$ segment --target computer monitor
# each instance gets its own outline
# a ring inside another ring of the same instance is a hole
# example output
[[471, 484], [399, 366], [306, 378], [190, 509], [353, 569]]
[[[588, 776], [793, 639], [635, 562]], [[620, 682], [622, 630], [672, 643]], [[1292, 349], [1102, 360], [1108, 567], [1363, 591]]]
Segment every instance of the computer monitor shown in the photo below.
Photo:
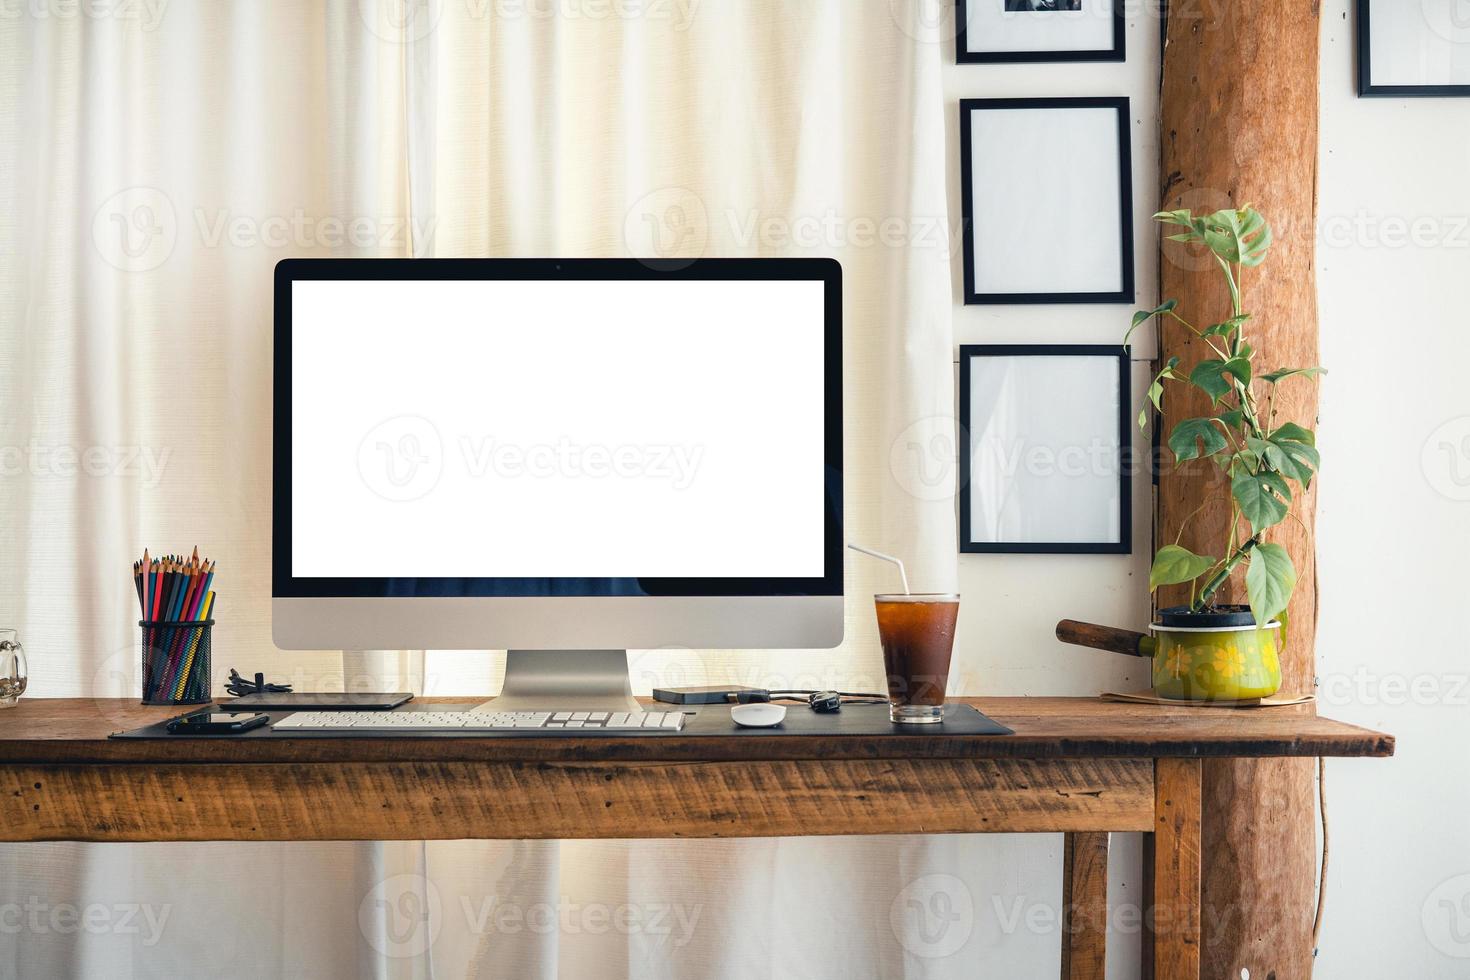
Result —
[[842, 558], [841, 267], [830, 259], [626, 259], [287, 259], [275, 267], [273, 640], [286, 649], [508, 649], [506, 686], [496, 707], [547, 707], [627, 700], [626, 648], [814, 648], [838, 645], [843, 631]]

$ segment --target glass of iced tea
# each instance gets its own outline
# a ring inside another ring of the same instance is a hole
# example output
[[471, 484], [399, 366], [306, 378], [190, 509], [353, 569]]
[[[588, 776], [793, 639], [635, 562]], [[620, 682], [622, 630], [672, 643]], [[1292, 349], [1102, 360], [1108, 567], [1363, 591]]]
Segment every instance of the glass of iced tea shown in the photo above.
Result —
[[935, 724], [942, 720], [960, 598], [959, 594], [893, 594], [875, 596], [877, 623], [885, 661], [891, 721], [901, 724]]

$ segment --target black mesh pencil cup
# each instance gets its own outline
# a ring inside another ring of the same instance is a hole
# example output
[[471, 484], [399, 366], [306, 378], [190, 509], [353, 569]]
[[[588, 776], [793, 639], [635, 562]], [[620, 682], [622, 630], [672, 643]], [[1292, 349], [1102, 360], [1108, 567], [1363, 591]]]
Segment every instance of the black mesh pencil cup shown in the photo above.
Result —
[[211, 635], [214, 622], [212, 620], [139, 622], [142, 632], [142, 702], [153, 705], [188, 705], [208, 703], [210, 699], [211, 675]]

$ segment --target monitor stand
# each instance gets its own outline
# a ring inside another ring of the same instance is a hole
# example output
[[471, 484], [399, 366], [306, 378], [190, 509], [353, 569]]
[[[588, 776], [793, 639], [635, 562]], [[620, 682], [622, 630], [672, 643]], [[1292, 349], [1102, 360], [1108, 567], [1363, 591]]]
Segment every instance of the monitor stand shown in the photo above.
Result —
[[627, 656], [625, 650], [509, 650], [507, 655], [504, 681], [500, 695], [474, 708], [478, 711], [574, 710], [640, 711], [645, 709], [634, 699], [631, 689]]

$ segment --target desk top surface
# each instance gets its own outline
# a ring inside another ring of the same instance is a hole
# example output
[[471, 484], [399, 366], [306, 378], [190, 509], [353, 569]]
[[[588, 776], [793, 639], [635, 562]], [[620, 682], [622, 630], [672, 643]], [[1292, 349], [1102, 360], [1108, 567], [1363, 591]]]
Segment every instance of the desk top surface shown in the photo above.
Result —
[[[115, 740], [109, 734], [142, 727], [185, 713], [187, 708], [144, 706], [127, 699], [23, 699], [18, 705], [0, 710], [0, 763], [291, 763], [463, 761], [541, 762], [742, 761], [801, 759], [978, 758], [1355, 757], [1385, 757], [1394, 754], [1394, 737], [1317, 716], [1312, 705], [1248, 709], [1173, 707], [1103, 702], [1095, 698], [960, 698], [1016, 732], [1012, 735], [949, 735], [921, 730], [881, 736], [781, 735], [710, 737], [564, 736], [502, 738], [481, 736], [417, 738], [397, 734], [380, 737], [179, 738], [163, 740]], [[411, 704], [465, 705], [466, 698], [418, 698]]]

